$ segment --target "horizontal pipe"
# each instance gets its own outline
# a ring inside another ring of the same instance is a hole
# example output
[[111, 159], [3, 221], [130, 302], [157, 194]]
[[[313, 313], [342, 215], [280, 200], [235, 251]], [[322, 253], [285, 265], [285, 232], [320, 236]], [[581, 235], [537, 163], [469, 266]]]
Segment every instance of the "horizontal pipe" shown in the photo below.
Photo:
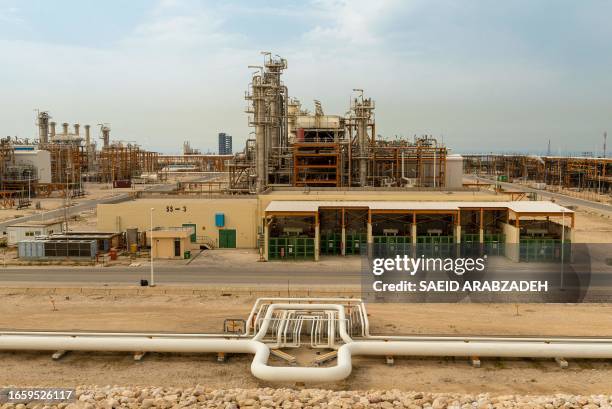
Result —
[[[352, 357], [360, 355], [369, 356], [468, 356], [493, 357], [554, 358], [558, 357], [591, 359], [600, 358], [612, 358], [612, 338], [572, 338], [488, 337], [426, 336], [369, 336], [365, 306], [358, 300], [332, 299], [302, 299], [268, 298], [257, 300], [247, 322], [247, 334], [252, 327], [254, 319], [264, 302], [269, 304], [259, 329], [252, 339], [241, 339], [237, 335], [187, 334], [154, 334], [74, 332], [70, 333], [36, 332], [0, 332], [0, 350], [50, 350], [201, 353], [246, 353], [254, 355], [251, 367], [252, 374], [259, 379], [274, 382], [332, 382], [342, 380], [349, 376], [352, 370]], [[282, 347], [277, 336], [277, 344], [266, 344], [262, 342], [266, 336], [277, 311], [293, 316], [295, 312], [305, 311], [309, 312], [318, 311], [337, 316], [338, 332], [344, 343], [337, 351], [337, 365], [323, 368], [287, 367], [275, 367], [267, 365], [271, 347]], [[354, 341], [348, 334], [346, 327], [345, 304], [357, 303], [365, 328], [365, 340]], [[324, 302], [335, 302], [338, 304], [328, 304]]]

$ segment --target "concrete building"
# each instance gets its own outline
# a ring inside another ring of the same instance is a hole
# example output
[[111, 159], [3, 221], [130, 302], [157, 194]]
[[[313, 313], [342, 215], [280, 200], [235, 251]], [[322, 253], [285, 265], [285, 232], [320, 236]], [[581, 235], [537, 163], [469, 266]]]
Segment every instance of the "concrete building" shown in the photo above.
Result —
[[218, 154], [221, 155], [230, 155], [233, 153], [232, 142], [232, 136], [225, 133], [219, 133], [218, 136]]
[[[189, 241], [191, 248], [207, 243], [216, 248], [260, 248], [266, 259], [299, 258], [317, 260], [323, 255], [343, 255], [360, 254], [363, 245], [397, 243], [421, 245], [453, 245], [461, 243], [483, 243], [508, 247], [508, 253], [517, 252], [518, 243], [556, 243], [561, 241], [572, 242], [574, 215], [572, 211], [551, 202], [523, 201], [508, 200], [509, 196], [479, 192], [399, 191], [334, 191], [275, 191], [248, 198], [241, 196], [225, 199], [202, 199], [178, 197], [163, 199], [146, 199], [116, 204], [102, 204], [98, 206], [98, 229], [123, 231], [128, 224], [142, 230], [150, 229], [149, 208], [154, 207], [154, 226], [168, 226], [192, 229]], [[521, 259], [520, 254], [507, 254], [510, 259]]]
[[36, 179], [40, 183], [51, 183], [51, 159], [50, 152], [46, 150], [40, 150], [31, 145], [25, 145], [23, 146], [15, 146], [15, 164], [19, 166], [30, 166], [34, 168], [35, 174], [32, 175], [32, 179]]
[[63, 222], [60, 220], [50, 220], [46, 221], [32, 221], [15, 224], [7, 227], [6, 232], [8, 245], [15, 245], [20, 241], [33, 239], [38, 236], [44, 236], [56, 233], [61, 232], [63, 228]]
[[153, 257], [161, 259], [179, 259], [183, 258], [186, 251], [191, 250], [190, 237], [192, 233], [191, 228], [184, 228], [180, 227], [176, 228], [162, 228], [153, 229], [151, 237], [151, 245]]
[[[254, 197], [240, 197], [228, 199], [198, 199], [174, 196], [168, 198], [144, 199], [128, 202], [113, 204], [98, 204], [98, 230], [105, 231], [125, 231], [127, 227], [136, 227], [140, 231], [150, 231], [150, 208], [154, 208], [153, 215], [153, 227], [186, 227], [192, 229], [189, 239], [193, 245], [208, 244], [217, 248], [221, 247], [250, 248], [256, 247], [257, 235], [257, 228], [258, 200]], [[221, 224], [220, 219], [219, 215], [223, 215], [223, 220]]]

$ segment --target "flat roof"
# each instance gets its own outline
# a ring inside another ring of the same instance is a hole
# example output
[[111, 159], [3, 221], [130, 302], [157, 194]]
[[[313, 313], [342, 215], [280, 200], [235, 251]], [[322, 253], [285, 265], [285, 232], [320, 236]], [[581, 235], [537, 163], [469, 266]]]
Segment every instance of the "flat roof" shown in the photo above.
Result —
[[7, 228], [14, 227], [46, 227], [52, 225], [58, 224], [62, 224], [64, 220], [56, 219], [52, 219], [48, 220], [32, 220], [14, 224], [7, 226]]
[[446, 202], [441, 201], [325, 201], [311, 200], [313, 201], [271, 201], [265, 209], [266, 212], [308, 212], [312, 213], [316, 212], [321, 208], [339, 207], [350, 208], [366, 208], [372, 210], [416, 210], [457, 211], [462, 209], [481, 208], [505, 208], [517, 213], [546, 213], [551, 214], [560, 213], [573, 213], [573, 211], [550, 201], [481, 201], [475, 202], [465, 201], [461, 202], [451, 201]]

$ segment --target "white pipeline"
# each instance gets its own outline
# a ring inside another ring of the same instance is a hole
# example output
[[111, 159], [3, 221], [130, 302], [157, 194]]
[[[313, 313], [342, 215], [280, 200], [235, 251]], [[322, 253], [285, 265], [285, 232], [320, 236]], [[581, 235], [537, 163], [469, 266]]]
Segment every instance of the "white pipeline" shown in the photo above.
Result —
[[[217, 335], [213, 337], [193, 334], [131, 334], [109, 333], [32, 333], [6, 332], [0, 333], [0, 350], [38, 350], [152, 352], [202, 353], [242, 353], [254, 355], [251, 367], [252, 374], [259, 379], [274, 382], [332, 382], [344, 379], [352, 373], [352, 356], [456, 356], [547, 358], [578, 358], [583, 359], [612, 358], [612, 339], [476, 337], [436, 337], [416, 336], [394, 337], [373, 337], [368, 334], [366, 307], [357, 300], [310, 300], [318, 303], [310, 303], [308, 299], [293, 300], [296, 304], [285, 299], [257, 300], [247, 323], [247, 333], [254, 327], [255, 319], [260, 324], [259, 329], [250, 339]], [[286, 337], [279, 336], [287, 327], [279, 325], [276, 333], [271, 330], [273, 321], [295, 316], [301, 313], [326, 316], [330, 340], [329, 347], [335, 342], [336, 330], [333, 322], [337, 322], [337, 333], [344, 343], [337, 351], [337, 365], [330, 367], [278, 367], [267, 365], [271, 348], [281, 348]], [[365, 340], [352, 340], [347, 331], [347, 320], [345, 309], [348, 304], [358, 308], [357, 313], [364, 316]], [[258, 317], [265, 302], [269, 302], [264, 317]], [[345, 304], [326, 304], [325, 301]], [[263, 343], [267, 336], [271, 343]]]

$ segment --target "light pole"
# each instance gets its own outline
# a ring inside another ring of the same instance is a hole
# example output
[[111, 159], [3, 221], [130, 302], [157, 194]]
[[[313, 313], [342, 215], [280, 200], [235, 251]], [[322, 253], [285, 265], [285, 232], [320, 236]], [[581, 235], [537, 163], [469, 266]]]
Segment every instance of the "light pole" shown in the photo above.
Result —
[[155, 209], [151, 207], [150, 212], [150, 234], [151, 238], [150, 263], [150, 281], [149, 286], [151, 287], [155, 287], [154, 276], [153, 254], [153, 213]]
[[563, 208], [562, 211], [562, 218], [561, 245], [560, 254], [561, 256], [561, 290], [564, 290], [564, 258], [565, 236], [565, 208]]

